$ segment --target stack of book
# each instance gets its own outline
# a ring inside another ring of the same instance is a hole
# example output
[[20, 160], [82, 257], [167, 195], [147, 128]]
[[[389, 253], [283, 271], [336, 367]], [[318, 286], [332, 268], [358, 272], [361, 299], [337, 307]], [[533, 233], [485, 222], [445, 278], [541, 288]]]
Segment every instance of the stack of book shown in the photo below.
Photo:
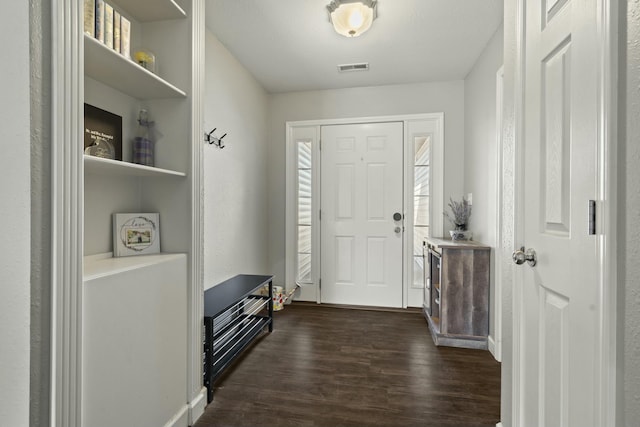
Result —
[[97, 39], [108, 47], [130, 59], [130, 44], [131, 24], [130, 20], [126, 18], [110, 4], [103, 0], [84, 0], [84, 30], [86, 34]]

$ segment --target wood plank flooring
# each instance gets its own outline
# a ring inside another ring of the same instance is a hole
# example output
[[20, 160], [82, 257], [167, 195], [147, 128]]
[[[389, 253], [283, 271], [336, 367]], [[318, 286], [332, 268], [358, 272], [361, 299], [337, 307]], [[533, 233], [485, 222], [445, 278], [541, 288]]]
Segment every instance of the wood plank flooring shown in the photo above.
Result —
[[499, 421], [500, 391], [500, 366], [487, 351], [437, 347], [433, 343], [424, 318], [417, 312], [388, 312], [344, 309], [312, 305], [294, 304], [275, 314], [274, 331], [249, 348], [216, 384], [214, 399], [194, 427], [276, 427], [299, 426], [303, 427], [428, 426], [494, 426]]

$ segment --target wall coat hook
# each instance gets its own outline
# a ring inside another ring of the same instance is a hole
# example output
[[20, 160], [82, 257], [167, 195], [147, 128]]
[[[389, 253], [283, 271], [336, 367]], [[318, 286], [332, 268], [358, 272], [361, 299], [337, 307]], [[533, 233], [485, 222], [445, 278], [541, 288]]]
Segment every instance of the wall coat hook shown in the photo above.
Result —
[[218, 138], [214, 134], [217, 128], [214, 128], [213, 130], [207, 133], [205, 131], [204, 136], [204, 141], [210, 145], [214, 145], [221, 149], [225, 147], [223, 140], [222, 142], [223, 138], [228, 134], [226, 133], [222, 135], [222, 136]]

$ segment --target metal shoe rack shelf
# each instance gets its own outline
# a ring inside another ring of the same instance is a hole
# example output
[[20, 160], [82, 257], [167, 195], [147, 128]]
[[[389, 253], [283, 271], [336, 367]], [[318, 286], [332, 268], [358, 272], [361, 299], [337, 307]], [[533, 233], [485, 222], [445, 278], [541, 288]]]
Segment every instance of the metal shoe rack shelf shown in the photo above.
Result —
[[[204, 328], [203, 383], [208, 391], [208, 403], [213, 399], [213, 385], [222, 373], [246, 347], [267, 328], [270, 333], [273, 329], [273, 302], [271, 297], [273, 289], [272, 280], [274, 276], [246, 275], [238, 275], [207, 290], [204, 294]], [[263, 295], [259, 291], [268, 284], [268, 295]]]

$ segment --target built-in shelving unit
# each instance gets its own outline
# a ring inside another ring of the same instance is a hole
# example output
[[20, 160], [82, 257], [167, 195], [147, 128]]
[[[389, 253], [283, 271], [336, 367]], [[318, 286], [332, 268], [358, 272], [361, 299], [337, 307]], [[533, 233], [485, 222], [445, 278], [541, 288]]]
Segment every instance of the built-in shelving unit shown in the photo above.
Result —
[[[196, 196], [201, 179], [196, 168], [201, 142], [194, 134], [199, 108], [194, 69], [199, 57], [196, 38], [203, 9], [203, 0], [114, 0], [109, 2], [119, 14], [131, 21], [131, 55], [141, 47], [154, 53], [158, 62], [155, 74], [87, 34], [79, 37], [84, 54], [84, 102], [122, 117], [122, 161], [83, 155], [82, 162], [84, 181], [83, 247], [82, 278], [84, 287], [83, 312], [83, 343], [94, 347], [83, 349], [82, 372], [82, 425], [141, 425], [140, 414], [144, 414], [144, 423], [151, 425], [187, 426], [188, 406], [199, 392], [204, 396], [200, 380], [195, 383], [189, 378], [200, 378], [202, 325], [201, 308], [194, 306], [192, 294], [200, 295], [197, 271], [192, 275], [194, 259], [201, 249], [193, 230], [199, 220]], [[159, 212], [160, 254], [113, 258], [112, 214], [126, 212]], [[155, 137], [155, 168], [131, 163], [132, 141], [136, 135], [138, 110], [148, 110]], [[195, 336], [198, 340], [195, 351], [189, 351]], [[136, 352], [132, 358], [127, 351]]]
[[[182, 233], [184, 239], [170, 239], [163, 241], [161, 251], [188, 252], [191, 248], [191, 218], [175, 211], [190, 205], [192, 177], [189, 170], [193, 148], [191, 139], [192, 127], [190, 97], [185, 88], [190, 88], [192, 53], [190, 48], [193, 20], [187, 12], [192, 5], [190, 0], [134, 0], [126, 2], [113, 2], [114, 9], [131, 21], [131, 54], [142, 45], [156, 54], [156, 59], [166, 65], [156, 75], [88, 34], [83, 36], [84, 50], [85, 102], [122, 117], [123, 127], [123, 161], [84, 156], [85, 194], [85, 212], [93, 212], [85, 220], [85, 257], [113, 250], [109, 217], [115, 212], [160, 212], [161, 234]], [[131, 163], [131, 142], [135, 136], [137, 112], [141, 108], [147, 109], [154, 123], [154, 131], [159, 141], [155, 145], [155, 168]], [[159, 178], [176, 178], [175, 184]]]
[[[130, 22], [130, 53], [144, 49], [156, 55], [154, 73], [136, 64], [131, 58], [85, 34], [94, 18], [94, 1], [62, 0], [50, 4], [52, 23], [50, 37], [56, 53], [51, 57], [52, 163], [52, 231], [57, 237], [51, 260], [56, 267], [51, 276], [52, 321], [51, 406], [51, 423], [57, 427], [144, 425], [183, 427], [194, 425], [206, 406], [206, 391], [202, 386], [203, 295], [202, 272], [203, 254], [201, 204], [205, 13], [205, 0], [107, 0], [114, 10], [115, 34], [119, 15]], [[113, 213], [159, 213], [160, 253], [113, 258]], [[122, 117], [122, 161], [84, 156], [84, 103]], [[154, 168], [133, 164], [132, 148], [140, 109], [148, 110], [155, 143]], [[110, 22], [111, 8], [105, 6], [106, 22]]]
[[110, 176], [153, 177], [172, 176], [181, 177], [185, 177], [186, 173], [171, 170], [141, 165], [122, 161], [106, 159], [85, 155], [84, 160], [85, 173], [92, 174]]

